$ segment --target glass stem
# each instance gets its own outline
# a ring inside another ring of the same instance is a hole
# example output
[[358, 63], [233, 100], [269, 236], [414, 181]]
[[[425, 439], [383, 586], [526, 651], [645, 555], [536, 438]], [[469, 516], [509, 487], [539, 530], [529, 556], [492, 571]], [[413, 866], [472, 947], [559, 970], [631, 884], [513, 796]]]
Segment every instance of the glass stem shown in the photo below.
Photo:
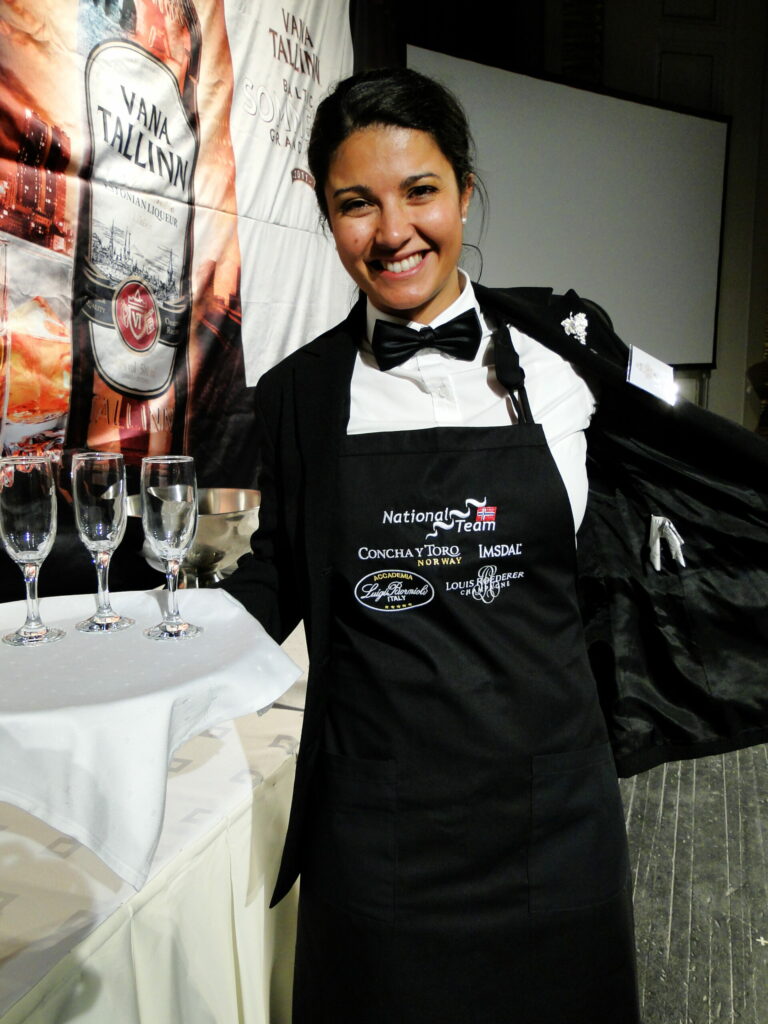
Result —
[[181, 623], [181, 620], [178, 608], [177, 593], [178, 580], [180, 565], [180, 560], [176, 559], [172, 559], [165, 562], [165, 567], [168, 592], [168, 604], [165, 619], [166, 625], [171, 625], [175, 626]]
[[108, 578], [111, 555], [111, 551], [97, 551], [93, 557], [93, 561], [97, 574], [97, 581], [98, 591], [97, 598], [98, 604], [96, 616], [112, 614], [108, 584]]
[[39, 563], [25, 563], [22, 567], [26, 593], [26, 620], [22, 628], [23, 632], [45, 632], [45, 627], [39, 615], [38, 586]]

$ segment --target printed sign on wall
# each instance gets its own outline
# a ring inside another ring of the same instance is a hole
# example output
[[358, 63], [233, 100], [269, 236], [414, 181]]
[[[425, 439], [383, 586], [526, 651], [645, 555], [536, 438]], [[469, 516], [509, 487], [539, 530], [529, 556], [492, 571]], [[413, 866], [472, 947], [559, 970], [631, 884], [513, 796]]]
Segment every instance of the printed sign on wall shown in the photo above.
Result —
[[196, 456], [201, 483], [253, 487], [257, 467], [250, 434], [252, 387], [268, 366], [346, 314], [351, 291], [319, 219], [305, 154], [314, 111], [325, 90], [352, 68], [347, 0], [301, 0], [290, 6], [262, 0], [33, 0], [0, 8], [0, 299], [2, 449], [9, 452], [85, 447], [122, 451], [132, 467], [145, 455], [186, 451]]

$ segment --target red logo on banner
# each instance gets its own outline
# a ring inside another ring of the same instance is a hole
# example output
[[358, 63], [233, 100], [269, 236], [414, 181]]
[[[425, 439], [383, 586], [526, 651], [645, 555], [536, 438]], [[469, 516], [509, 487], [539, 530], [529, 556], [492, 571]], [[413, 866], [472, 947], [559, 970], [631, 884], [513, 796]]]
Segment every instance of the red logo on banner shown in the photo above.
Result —
[[481, 522], [490, 521], [495, 522], [496, 518], [497, 506], [489, 506], [479, 506], [476, 511], [476, 521]]
[[115, 297], [115, 319], [121, 337], [128, 347], [138, 352], [145, 352], [153, 346], [159, 334], [159, 318], [156, 304], [153, 295], [143, 282], [135, 279], [125, 282], [118, 290]]

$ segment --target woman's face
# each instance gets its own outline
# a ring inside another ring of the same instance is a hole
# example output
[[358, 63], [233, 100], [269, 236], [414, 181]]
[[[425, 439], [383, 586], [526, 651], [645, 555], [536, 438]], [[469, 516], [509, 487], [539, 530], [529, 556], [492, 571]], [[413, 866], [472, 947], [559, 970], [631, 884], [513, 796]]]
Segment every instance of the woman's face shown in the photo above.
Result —
[[460, 192], [452, 166], [429, 133], [392, 126], [372, 126], [352, 133], [338, 148], [331, 161], [325, 189], [329, 220], [342, 265], [379, 311], [427, 324], [461, 294], [457, 267], [462, 241], [462, 219], [466, 214], [472, 191], [471, 183]]

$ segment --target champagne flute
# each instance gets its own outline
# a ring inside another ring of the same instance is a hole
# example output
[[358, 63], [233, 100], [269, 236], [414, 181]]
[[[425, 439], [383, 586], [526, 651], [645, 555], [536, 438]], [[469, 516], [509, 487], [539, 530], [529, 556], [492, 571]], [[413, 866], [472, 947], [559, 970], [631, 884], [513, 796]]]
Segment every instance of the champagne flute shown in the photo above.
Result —
[[168, 603], [162, 622], [144, 632], [150, 639], [167, 640], [195, 637], [202, 632], [202, 628], [184, 621], [179, 614], [177, 598], [178, 575], [182, 559], [193, 541], [197, 524], [197, 493], [194, 462], [191, 456], [150, 456], [142, 459], [141, 477], [142, 521], [146, 540], [155, 555], [164, 565], [168, 590]]
[[77, 630], [88, 633], [107, 633], [122, 630], [133, 625], [135, 620], [118, 614], [111, 606], [108, 584], [109, 565], [113, 553], [123, 539], [126, 526], [126, 486], [124, 460], [122, 454], [109, 452], [82, 452], [74, 455], [72, 462], [72, 489], [77, 528], [81, 540], [91, 555], [97, 574], [98, 595], [96, 613], [92, 616], [76, 625]]
[[54, 480], [50, 460], [47, 456], [10, 456], [0, 459], [0, 536], [7, 553], [21, 568], [25, 582], [26, 598], [26, 621], [18, 630], [3, 637], [3, 642], [13, 646], [28, 646], [57, 641], [66, 634], [59, 628], [45, 626], [40, 617], [37, 587], [40, 566], [52, 548], [56, 533], [56, 497]]

